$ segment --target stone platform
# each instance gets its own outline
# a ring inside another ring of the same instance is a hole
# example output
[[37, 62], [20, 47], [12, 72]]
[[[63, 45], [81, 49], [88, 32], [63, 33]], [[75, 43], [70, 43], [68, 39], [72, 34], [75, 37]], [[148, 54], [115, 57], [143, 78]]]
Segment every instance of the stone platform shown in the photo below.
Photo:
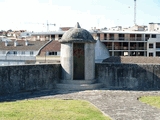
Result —
[[99, 83], [95, 80], [61, 80], [61, 83], [59, 83], [56, 85], [57, 89], [70, 90], [88, 90], [99, 89], [103, 87], [103, 84], [101, 83]]

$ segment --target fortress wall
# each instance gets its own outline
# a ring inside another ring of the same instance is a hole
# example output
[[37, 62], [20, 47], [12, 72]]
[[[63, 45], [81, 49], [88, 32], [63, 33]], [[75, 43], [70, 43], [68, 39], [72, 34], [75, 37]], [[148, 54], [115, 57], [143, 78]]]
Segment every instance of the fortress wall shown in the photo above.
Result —
[[[111, 63], [97, 63], [96, 66], [96, 78], [99, 82], [103, 83], [105, 87], [109, 89], [136, 90], [160, 90], [160, 64], [123, 64], [119, 63], [115, 64]], [[55, 88], [56, 87], [56, 83], [60, 81], [61, 68], [61, 64], [45, 64], [43, 65], [32, 65], [10, 66], [1, 66], [0, 69], [0, 95], [7, 94], [21, 93], [23, 92], [39, 90], [50, 90]]]
[[39, 90], [45, 90], [54, 89], [57, 82], [59, 81], [60, 77], [60, 64], [48, 64], [50, 65], [45, 64], [43, 65], [30, 65], [12, 66], [1, 66], [0, 69], [0, 94], [12, 94], [22, 92], [32, 91]]
[[160, 90], [160, 65], [158, 64], [121, 64], [104, 63], [100, 64], [96, 64], [96, 78], [98, 81], [103, 83], [105, 87], [106, 87], [109, 89], [121, 89], [126, 90], [124, 89], [137, 90]]

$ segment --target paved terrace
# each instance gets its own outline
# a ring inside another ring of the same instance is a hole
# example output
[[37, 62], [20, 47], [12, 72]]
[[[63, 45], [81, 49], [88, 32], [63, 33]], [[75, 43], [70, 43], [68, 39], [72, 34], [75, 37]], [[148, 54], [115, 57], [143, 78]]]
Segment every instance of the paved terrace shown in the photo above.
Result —
[[6, 96], [0, 97], [0, 101], [10, 101], [28, 99], [50, 99], [54, 98], [67, 99], [80, 99], [89, 101], [102, 111], [105, 114], [111, 117], [112, 120], [160, 120], [160, 109], [158, 109], [149, 105], [139, 102], [138, 99], [139, 97], [144, 96], [153, 95], [160, 96], [160, 91], [130, 91], [112, 90], [108, 90], [102, 89], [104, 90], [97, 90], [77, 91], [66, 91], [58, 90], [48, 91], [36, 92], [19, 94], [11, 96]]
[[103, 62], [110, 63], [124, 63], [139, 64], [159, 64], [160, 62], [160, 58], [158, 57], [151, 57], [137, 56], [119, 56], [115, 57], [117, 56], [114, 56], [110, 57], [104, 60]]

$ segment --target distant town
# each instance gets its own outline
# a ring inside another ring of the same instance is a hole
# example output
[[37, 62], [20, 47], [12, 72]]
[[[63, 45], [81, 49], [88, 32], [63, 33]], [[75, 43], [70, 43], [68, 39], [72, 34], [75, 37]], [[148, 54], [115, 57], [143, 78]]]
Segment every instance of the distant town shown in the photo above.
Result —
[[[26, 30], [9, 30], [5, 31], [1, 30], [0, 33], [0, 65], [11, 65], [35, 63], [39, 63], [60, 62], [60, 43], [57, 41], [60, 40], [64, 33], [72, 27], [60, 27], [58, 31], [35, 32], [29, 32]], [[94, 39], [99, 40], [106, 45], [107, 48], [110, 56], [135, 56], [156, 57], [160, 57], [160, 23], [149, 23], [148, 26], [142, 26], [136, 25], [132, 27], [124, 28], [122, 26], [118, 26], [109, 28], [105, 27], [101, 29], [94, 27], [92, 27], [89, 31], [93, 37]]]

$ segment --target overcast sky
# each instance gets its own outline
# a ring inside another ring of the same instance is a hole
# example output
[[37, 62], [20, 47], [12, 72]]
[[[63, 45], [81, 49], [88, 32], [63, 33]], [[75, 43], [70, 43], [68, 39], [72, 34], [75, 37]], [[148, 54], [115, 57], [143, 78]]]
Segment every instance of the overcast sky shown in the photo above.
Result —
[[[56, 27], [50, 24], [50, 30], [58, 29], [58, 27], [70, 26], [74, 26], [78, 21], [82, 28], [89, 29], [93, 27], [101, 28], [121, 25], [126, 27], [134, 25], [134, 0], [0, 0], [0, 9], [1, 13], [0, 22], [0, 30], [14, 29], [24, 29], [36, 31], [46, 31], [47, 29], [46, 25], [48, 19], [48, 23], [52, 24], [56, 24]], [[137, 0], [137, 15], [136, 20], [138, 25], [146, 25], [150, 22], [160, 23], [160, 0]]]

